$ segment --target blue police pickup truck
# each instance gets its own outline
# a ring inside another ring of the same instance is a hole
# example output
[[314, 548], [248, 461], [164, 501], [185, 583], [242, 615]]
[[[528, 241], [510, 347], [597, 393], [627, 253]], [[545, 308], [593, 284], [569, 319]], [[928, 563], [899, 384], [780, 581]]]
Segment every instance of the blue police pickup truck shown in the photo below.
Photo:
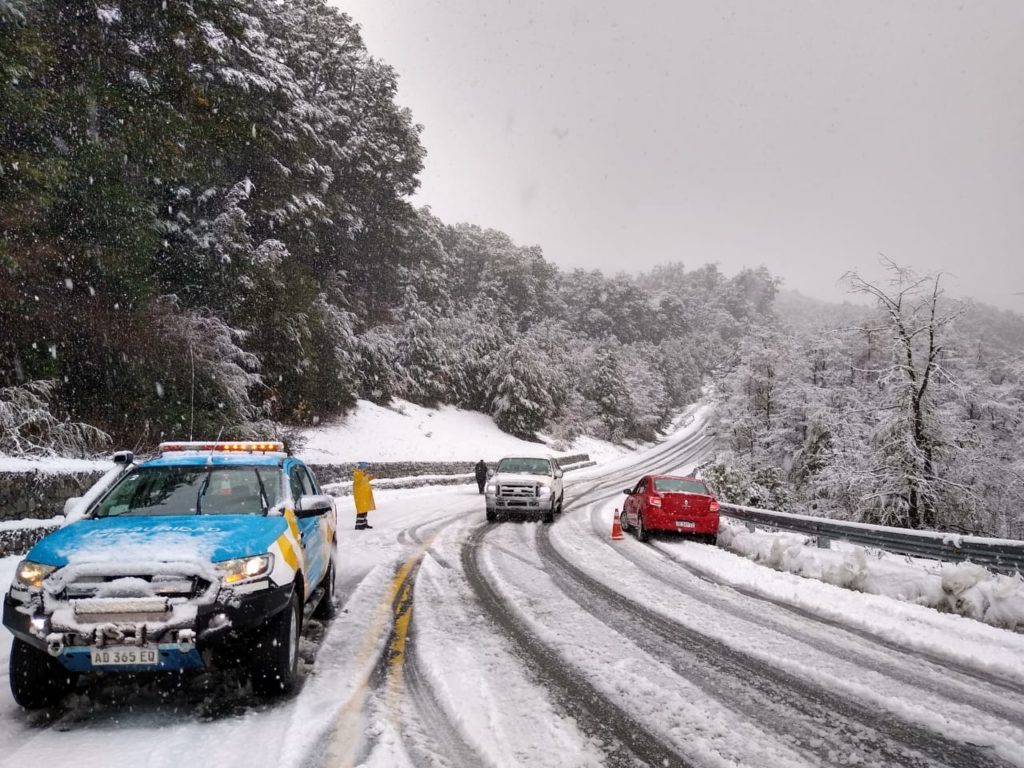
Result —
[[74, 688], [80, 673], [200, 670], [209, 666], [245, 666], [256, 694], [267, 697], [291, 691], [297, 681], [299, 636], [306, 617], [327, 617], [333, 612], [336, 557], [336, 516], [332, 498], [322, 494], [309, 468], [277, 442], [197, 443], [161, 443], [158, 457], [137, 464], [127, 451], [115, 457], [125, 468], [104, 492], [95, 494], [82, 516], [39, 541], [20, 564], [4, 602], [3, 623], [15, 635], [10, 658], [10, 683], [15, 700], [26, 709], [50, 706]]

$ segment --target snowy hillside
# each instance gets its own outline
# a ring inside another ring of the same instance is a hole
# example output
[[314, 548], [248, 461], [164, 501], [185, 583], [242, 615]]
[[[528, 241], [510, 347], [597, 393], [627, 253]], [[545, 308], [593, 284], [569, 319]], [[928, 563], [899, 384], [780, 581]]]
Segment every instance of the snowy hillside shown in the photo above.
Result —
[[353, 411], [341, 422], [307, 429], [300, 433], [304, 443], [297, 452], [310, 463], [409, 461], [473, 461], [483, 458], [491, 462], [505, 454], [588, 453], [594, 461], [608, 459], [627, 453], [626, 449], [594, 438], [584, 437], [567, 446], [565, 451], [554, 451], [545, 444], [525, 441], [501, 431], [488, 415], [447, 406], [434, 410], [396, 399], [388, 408], [361, 399]]

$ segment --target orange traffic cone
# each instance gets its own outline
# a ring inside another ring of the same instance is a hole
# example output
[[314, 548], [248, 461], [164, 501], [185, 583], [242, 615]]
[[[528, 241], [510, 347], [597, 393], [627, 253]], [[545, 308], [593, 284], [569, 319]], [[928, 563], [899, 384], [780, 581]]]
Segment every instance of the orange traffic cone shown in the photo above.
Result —
[[621, 527], [619, 510], [616, 508], [613, 520], [611, 534], [611, 540], [622, 540], [624, 537]]

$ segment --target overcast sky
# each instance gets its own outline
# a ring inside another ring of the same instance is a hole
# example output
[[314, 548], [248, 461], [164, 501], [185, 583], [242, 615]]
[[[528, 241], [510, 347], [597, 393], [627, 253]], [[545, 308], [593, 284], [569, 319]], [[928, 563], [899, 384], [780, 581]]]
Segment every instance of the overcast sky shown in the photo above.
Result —
[[1024, 312], [1024, 259], [1024, 0], [889, 0], [655, 1], [563, 0], [334, 0], [360, 24], [370, 52], [395, 67], [400, 79], [399, 99], [425, 128], [422, 138], [428, 153], [417, 203], [428, 205], [446, 222], [466, 221], [503, 230], [522, 244], [537, 244], [559, 266], [635, 271], [675, 259], [692, 266], [715, 261], [725, 273], [764, 264], [790, 287], [827, 300], [845, 297], [839, 278], [848, 268], [877, 276], [879, 253], [920, 270], [953, 272], [948, 291]]

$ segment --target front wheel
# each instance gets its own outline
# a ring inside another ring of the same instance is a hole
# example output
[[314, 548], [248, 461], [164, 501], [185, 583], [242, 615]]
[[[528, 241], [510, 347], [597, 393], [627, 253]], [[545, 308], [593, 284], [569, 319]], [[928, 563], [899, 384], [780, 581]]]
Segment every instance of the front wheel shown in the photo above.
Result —
[[642, 514], [638, 514], [636, 535], [638, 540], [642, 542], [647, 542], [650, 538], [650, 533], [646, 526], [645, 526]]
[[268, 621], [254, 645], [250, 675], [254, 693], [265, 698], [289, 693], [294, 689], [298, 679], [298, 653], [301, 622], [301, 607], [297, 593], [293, 593], [289, 606]]
[[486, 520], [489, 522], [494, 522], [496, 519], [496, 511], [489, 509], [486, 512]]
[[335, 592], [336, 588], [336, 575], [333, 557], [329, 563], [328, 570], [323, 580], [323, 586], [324, 592], [312, 615], [315, 618], [322, 620], [329, 619], [335, 615], [336, 611], [336, 596]]
[[623, 532], [629, 531], [629, 527], [626, 510], [623, 510], [620, 514], [620, 527]]
[[553, 523], [555, 516], [557, 508], [557, 502], [554, 500], [552, 500], [551, 508], [543, 514], [543, 522], [549, 524]]
[[9, 673], [10, 685], [14, 700], [25, 709], [39, 709], [57, 704], [62, 698], [73, 690], [77, 681], [78, 675], [65, 669], [56, 659], [19, 638], [14, 638], [9, 663]]

